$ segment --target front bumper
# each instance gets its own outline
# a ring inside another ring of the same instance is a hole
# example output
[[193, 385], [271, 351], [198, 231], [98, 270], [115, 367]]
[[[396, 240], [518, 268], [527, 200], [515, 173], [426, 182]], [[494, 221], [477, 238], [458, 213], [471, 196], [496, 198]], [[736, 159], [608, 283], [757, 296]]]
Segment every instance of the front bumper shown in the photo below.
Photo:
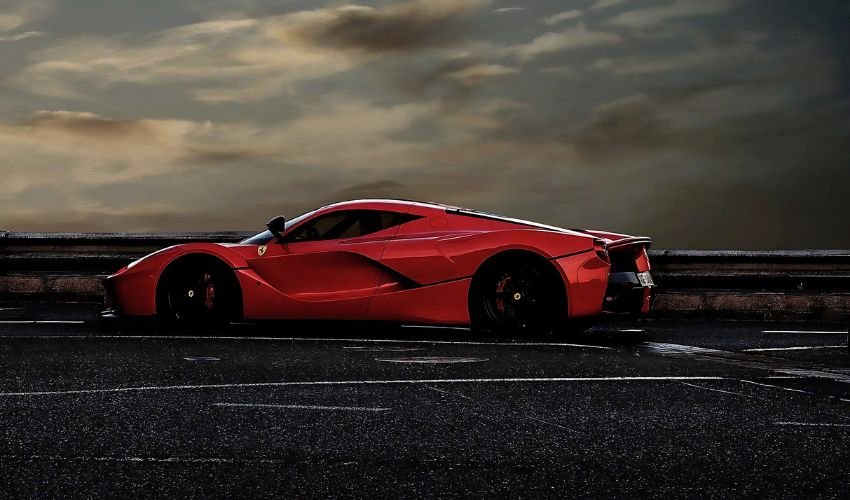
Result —
[[647, 313], [651, 310], [652, 290], [655, 285], [649, 272], [617, 272], [609, 274], [608, 284], [603, 303], [603, 311], [611, 313]]

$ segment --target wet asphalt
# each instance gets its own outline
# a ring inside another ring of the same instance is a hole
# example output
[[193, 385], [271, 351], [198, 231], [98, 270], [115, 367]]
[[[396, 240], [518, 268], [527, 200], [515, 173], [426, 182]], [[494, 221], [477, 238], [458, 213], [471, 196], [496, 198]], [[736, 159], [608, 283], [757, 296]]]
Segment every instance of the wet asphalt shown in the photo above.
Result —
[[146, 327], [109, 327], [92, 321], [92, 310], [85, 307], [0, 306], [0, 497], [98, 498], [109, 497], [403, 497], [721, 497], [838, 498], [850, 494], [850, 354], [844, 325], [705, 322], [605, 322], [584, 335], [569, 338], [495, 339], [473, 335], [467, 330], [322, 324], [239, 325], [224, 331], [177, 331]]

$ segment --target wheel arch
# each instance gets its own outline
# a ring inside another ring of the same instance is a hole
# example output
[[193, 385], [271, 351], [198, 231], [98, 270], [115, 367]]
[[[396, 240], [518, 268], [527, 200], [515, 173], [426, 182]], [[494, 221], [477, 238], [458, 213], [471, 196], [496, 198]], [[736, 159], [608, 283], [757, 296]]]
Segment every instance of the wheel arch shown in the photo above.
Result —
[[563, 307], [563, 320], [569, 316], [569, 298], [567, 280], [562, 271], [549, 257], [540, 252], [527, 248], [510, 248], [496, 252], [485, 259], [476, 269], [472, 276], [467, 297], [470, 322], [474, 322], [475, 311], [474, 302], [482, 276], [504, 263], [521, 261], [532, 262], [551, 273], [553, 277], [558, 277], [555, 281], [559, 287], [557, 291], [561, 296]]
[[165, 288], [169, 279], [173, 278], [179, 270], [192, 265], [209, 265], [215, 268], [223, 274], [235, 291], [234, 296], [237, 302], [233, 307], [235, 313], [242, 317], [244, 313], [244, 294], [240, 283], [231, 263], [220, 256], [209, 252], [198, 251], [182, 254], [177, 256], [165, 264], [160, 271], [157, 277], [155, 289], [155, 314], [159, 315], [162, 311]]

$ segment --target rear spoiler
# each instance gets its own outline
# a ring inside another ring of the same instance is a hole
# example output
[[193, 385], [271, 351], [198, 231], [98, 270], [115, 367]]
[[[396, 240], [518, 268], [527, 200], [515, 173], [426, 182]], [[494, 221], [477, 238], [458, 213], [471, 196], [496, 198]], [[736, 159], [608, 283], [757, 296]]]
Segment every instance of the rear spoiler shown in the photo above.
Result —
[[652, 241], [650, 237], [628, 237], [610, 241], [606, 244], [609, 250], [614, 250], [626, 247], [636, 247], [641, 246], [647, 249], [650, 248]]

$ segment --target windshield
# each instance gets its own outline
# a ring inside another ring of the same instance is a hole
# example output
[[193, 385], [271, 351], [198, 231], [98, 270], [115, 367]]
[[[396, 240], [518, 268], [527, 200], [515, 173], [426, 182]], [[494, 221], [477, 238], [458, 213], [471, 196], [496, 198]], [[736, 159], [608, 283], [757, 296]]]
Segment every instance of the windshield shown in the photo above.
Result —
[[[261, 245], [269, 243], [274, 237], [268, 229], [253, 236], [241, 241], [240, 244], [252, 244]], [[287, 230], [313, 215], [316, 211], [314, 210], [287, 221], [285, 224], [285, 228], [284, 232], [289, 231]]]

